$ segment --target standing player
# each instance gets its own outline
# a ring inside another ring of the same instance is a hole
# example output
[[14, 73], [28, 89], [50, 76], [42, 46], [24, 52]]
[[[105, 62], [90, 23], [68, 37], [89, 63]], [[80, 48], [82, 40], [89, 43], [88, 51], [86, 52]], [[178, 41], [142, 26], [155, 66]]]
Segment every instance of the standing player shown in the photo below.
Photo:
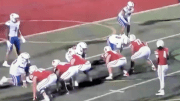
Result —
[[57, 78], [56, 74], [55, 74], [50, 71], [44, 70], [40, 70], [34, 65], [33, 65], [29, 67], [29, 71], [30, 75], [29, 74], [29, 79], [33, 81], [33, 101], [36, 100], [37, 97], [36, 92], [37, 91], [41, 94], [43, 95], [44, 99], [43, 101], [50, 101], [50, 99], [46, 92], [45, 93], [45, 89], [51, 85], [51, 84], [56, 83], [57, 79]]
[[66, 60], [67, 60], [69, 63], [72, 58], [72, 55], [75, 54], [76, 47], [80, 47], [84, 50], [83, 51], [82, 57], [85, 58], [86, 57], [87, 45], [85, 42], [79, 42], [77, 45], [72, 47], [68, 49], [68, 51], [65, 55]]
[[148, 48], [147, 43], [142, 42], [140, 39], [136, 39], [136, 36], [132, 34], [131, 36], [130, 34], [131, 48], [132, 53], [131, 60], [131, 67], [130, 72], [131, 74], [134, 70], [134, 66], [135, 62], [134, 62], [136, 59], [143, 58], [147, 60], [148, 64], [151, 64], [152, 70], [154, 70], [155, 72], [156, 69], [154, 65], [150, 59], [149, 56], [150, 58], [151, 51], [149, 47]]
[[10, 16], [10, 20], [5, 23], [6, 27], [6, 31], [7, 43], [7, 48], [8, 46], [7, 51], [5, 61], [4, 60], [3, 66], [7, 67], [11, 67], [10, 66], [7, 62], [10, 52], [11, 53], [13, 47], [13, 43], [15, 45], [16, 49], [18, 55], [20, 55], [20, 41], [18, 37], [20, 33], [21, 34], [21, 38], [23, 43], [25, 43], [26, 40], [24, 38], [21, 33], [19, 29], [20, 23], [19, 19], [19, 15], [15, 13], [12, 13]]
[[127, 4], [127, 6], [122, 9], [118, 15], [117, 19], [119, 23], [122, 27], [121, 30], [121, 34], [123, 34], [126, 27], [127, 27], [127, 37], [129, 35], [130, 31], [130, 24], [131, 14], [133, 13], [134, 9], [134, 3], [131, 1], [130, 0]]
[[25, 53], [21, 53], [16, 60], [13, 61], [10, 68], [10, 72], [9, 72], [11, 76], [11, 78], [6, 78], [5, 76], [1, 79], [0, 84], [2, 85], [4, 83], [8, 82], [14, 85], [15, 86], [20, 86], [22, 81], [23, 83], [23, 87], [27, 87], [26, 80], [26, 68], [29, 68], [30, 64], [30, 59], [29, 61], [30, 55], [28, 53], [24, 52]]
[[[127, 46], [129, 42], [129, 38], [124, 34], [122, 35], [112, 35], [108, 37], [107, 41], [107, 45], [110, 46], [113, 51], [117, 51], [119, 54], [123, 49], [126, 44]], [[120, 49], [120, 52], [119, 51]]]
[[110, 50], [112, 49], [108, 46], [105, 46], [104, 48], [104, 52], [105, 52], [102, 56], [103, 59], [104, 57], [104, 60], [106, 63], [108, 69], [109, 75], [106, 79], [108, 80], [112, 80], [113, 79], [112, 68], [113, 67], [117, 67], [121, 68], [122, 72], [123, 70], [124, 76], [129, 76], [128, 72], [125, 70], [124, 71], [124, 67], [127, 63], [126, 57], [122, 56], [124, 55], [118, 54], [117, 52]]
[[165, 95], [164, 88], [165, 84], [164, 83], [164, 79], [165, 73], [168, 69], [167, 59], [168, 60], [169, 59], [169, 55], [168, 48], [166, 48], [165, 49], [163, 40], [158, 40], [156, 44], [157, 46], [157, 51], [156, 49], [155, 54], [157, 59], [158, 69], [157, 74], [158, 72], [158, 77], [160, 81], [160, 89], [156, 95]]

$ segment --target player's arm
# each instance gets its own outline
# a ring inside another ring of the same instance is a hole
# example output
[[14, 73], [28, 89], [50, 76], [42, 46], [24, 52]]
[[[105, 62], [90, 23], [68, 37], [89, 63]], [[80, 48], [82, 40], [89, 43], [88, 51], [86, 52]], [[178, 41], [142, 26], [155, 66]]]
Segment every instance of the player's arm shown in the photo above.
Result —
[[169, 51], [167, 47], [167, 60], [169, 60]]
[[26, 75], [25, 69], [22, 69], [20, 66], [19, 72], [21, 73], [22, 83], [23, 81], [23, 86], [21, 87], [27, 88]]
[[10, 30], [8, 25], [5, 25], [5, 34], [8, 41], [9, 39], [9, 30]]
[[37, 77], [35, 77], [37, 76], [33, 77], [33, 100], [36, 100], [36, 89], [37, 81]]
[[24, 88], [27, 88], [26, 75], [26, 73], [23, 73], [22, 75], [21, 73], [23, 85]]
[[111, 56], [109, 53], [108, 56], [106, 58], [106, 64], [108, 64], [110, 60]]
[[70, 60], [70, 64], [73, 66], [75, 62], [75, 59], [74, 58]]
[[18, 36], [19, 35], [23, 43], [27, 42], [26, 41], [21, 32], [19, 28], [18, 30], [18, 34], [19, 32]]

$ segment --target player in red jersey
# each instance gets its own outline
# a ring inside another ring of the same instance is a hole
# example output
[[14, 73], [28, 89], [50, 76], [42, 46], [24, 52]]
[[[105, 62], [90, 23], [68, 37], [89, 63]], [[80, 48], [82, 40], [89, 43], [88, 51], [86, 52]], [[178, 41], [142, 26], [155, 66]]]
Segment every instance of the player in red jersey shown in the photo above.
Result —
[[132, 54], [131, 59], [131, 66], [130, 73], [133, 73], [134, 69], [134, 66], [135, 62], [134, 62], [136, 59], [143, 58], [147, 60], [148, 64], [150, 64], [152, 68], [152, 70], [154, 70], [155, 72], [156, 69], [153, 63], [149, 57], [150, 57], [151, 51], [149, 47], [148, 48], [147, 43], [142, 42], [140, 39], [136, 39], [136, 36], [132, 34], [130, 35], [131, 47]]
[[109, 75], [106, 79], [109, 80], [113, 79], [112, 67], [120, 67], [124, 74], [124, 76], [129, 76], [128, 72], [125, 70], [124, 71], [124, 67], [127, 63], [126, 57], [122, 56], [124, 55], [119, 54], [115, 51], [112, 51], [111, 47], [109, 46], [105, 46], [104, 48], [104, 52], [105, 52], [102, 56], [102, 57], [106, 63], [108, 69]]
[[[74, 69], [76, 68], [74, 68], [68, 69], [72, 66], [71, 65], [70, 63], [64, 63], [57, 59], [56, 59], [52, 61], [52, 65], [54, 69], [54, 71], [56, 74], [58, 78], [58, 81], [61, 83], [62, 87], [61, 88], [65, 90], [66, 94], [69, 94], [69, 92], [66, 85], [66, 83], [69, 79], [70, 83], [69, 81], [71, 87], [72, 87], [73, 90], [73, 82], [72, 84], [73, 81], [72, 76], [78, 71]], [[57, 84], [57, 91], [60, 91], [58, 83]], [[63, 76], [64, 75], [66, 76]]]
[[158, 40], [156, 44], [157, 46], [157, 51], [156, 49], [155, 54], [157, 59], [158, 69], [157, 71], [159, 80], [160, 80], [160, 89], [156, 95], [164, 95], [165, 94], [164, 89], [164, 84], [165, 86], [164, 81], [165, 73], [168, 69], [168, 66], [167, 61], [169, 58], [169, 53], [168, 48], [164, 47], [164, 42], [162, 40]]
[[65, 57], [66, 59], [69, 63], [72, 58], [72, 55], [75, 53], [76, 49], [76, 47], [80, 47], [84, 50], [83, 51], [82, 57], [85, 58], [86, 57], [86, 53], [87, 49], [88, 48], [86, 43], [84, 42], [79, 42], [78, 44], [68, 49], [67, 54], [66, 52]]
[[57, 78], [56, 74], [55, 74], [50, 71], [44, 70], [39, 70], [35, 65], [31, 65], [33, 66], [30, 66], [29, 70], [30, 76], [29, 74], [29, 79], [33, 81], [33, 100], [36, 100], [36, 91], [37, 91], [41, 94], [43, 95], [45, 101], [50, 101], [50, 99], [48, 95], [46, 94], [45, 89], [51, 85], [52, 83], [56, 83], [57, 79]]
[[[91, 67], [91, 63], [82, 57], [83, 51], [84, 50], [80, 47], [78, 47], [77, 46], [76, 51], [75, 53], [77, 54], [72, 55], [72, 59], [71, 59], [70, 63], [72, 67], [69, 69], [73, 69], [71, 68], [76, 69], [73, 71], [77, 72], [78, 69], [78, 73], [80, 71], [84, 72], [87, 76], [90, 82], [92, 81], [92, 79], [89, 74], [89, 71]], [[78, 83], [75, 77], [75, 86], [78, 86]], [[65, 76], [64, 73], [61, 77]]]

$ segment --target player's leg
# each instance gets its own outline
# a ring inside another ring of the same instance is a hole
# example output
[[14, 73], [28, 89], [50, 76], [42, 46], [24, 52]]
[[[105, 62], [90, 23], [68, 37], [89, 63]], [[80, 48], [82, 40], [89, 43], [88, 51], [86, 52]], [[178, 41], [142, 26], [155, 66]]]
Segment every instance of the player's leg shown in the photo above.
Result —
[[77, 66], [71, 66], [66, 72], [62, 74], [60, 78], [63, 80], [68, 80], [72, 77], [78, 73], [78, 69], [79, 65]]
[[144, 50], [145, 54], [145, 59], [146, 59], [148, 64], [150, 64], [153, 71], [157, 71], [156, 70], [155, 66], [150, 58], [151, 51], [149, 47], [146, 46]]
[[112, 68], [113, 67], [119, 66], [117, 65], [118, 61], [119, 60], [115, 60], [110, 62], [107, 64], [107, 67], [109, 75], [109, 76], [105, 78], [108, 80], [109, 80], [113, 79], [113, 75]]
[[17, 55], [20, 55], [20, 41], [17, 36], [16, 38], [15, 36], [15, 40], [14, 44], [16, 48]]
[[131, 65], [129, 72], [129, 74], [133, 74], [134, 72], [134, 70], [135, 60], [141, 58], [142, 56], [142, 52], [140, 50], [136, 52], [131, 56], [131, 62], [130, 67]]
[[120, 33], [123, 34], [124, 34], [126, 26], [127, 26], [125, 22], [119, 17], [117, 18], [119, 25], [120, 23], [121, 28]]
[[10, 67], [10, 66], [7, 61], [8, 61], [10, 53], [11, 53], [13, 46], [14, 42], [14, 38], [12, 37], [10, 37], [8, 42], [7, 43], [7, 50], [5, 60], [3, 64], [4, 67]]
[[38, 92], [40, 92], [40, 95], [41, 93], [46, 101], [50, 101], [50, 99], [46, 93], [45, 90], [48, 86], [49, 88], [49, 86], [57, 81], [57, 77], [56, 74], [52, 74], [48, 76], [49, 77], [45, 79], [38, 83], [37, 87], [36, 87]]
[[84, 72], [84, 75], [85, 73], [87, 77], [90, 82], [92, 82], [92, 78], [89, 74], [89, 70], [91, 69], [91, 64], [88, 60], [86, 63], [81, 66], [79, 66], [79, 70], [83, 72]]
[[0, 85], [4, 85], [2, 84], [7, 83], [14, 85], [13, 80], [12, 78], [8, 78], [4, 76], [3, 76], [1, 80], [0, 81]]
[[119, 64], [118, 68], [119, 66], [122, 72], [123, 70], [123, 76], [129, 76], [129, 72], [128, 74], [127, 70], [124, 69], [124, 67], [127, 63], [127, 61], [125, 57], [124, 57], [120, 59], [119, 58], [119, 62], [118, 66]]
[[164, 72], [162, 65], [158, 65], [158, 77], [160, 81], [160, 91], [159, 89], [158, 93], [155, 94], [157, 95], [164, 95], [164, 83], [163, 70]]
[[129, 24], [127, 24], [127, 35], [128, 37], [130, 33], [130, 15], [127, 19], [127, 21]]

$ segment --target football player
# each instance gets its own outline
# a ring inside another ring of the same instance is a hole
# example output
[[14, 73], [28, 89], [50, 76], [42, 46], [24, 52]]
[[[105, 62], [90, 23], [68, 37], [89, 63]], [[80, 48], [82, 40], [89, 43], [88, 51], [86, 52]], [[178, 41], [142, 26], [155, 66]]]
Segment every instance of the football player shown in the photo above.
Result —
[[132, 34], [131, 36], [130, 34], [131, 48], [132, 55], [131, 58], [131, 66], [130, 73], [133, 73], [134, 72], [134, 68], [135, 62], [134, 62], [136, 59], [143, 58], [147, 60], [148, 64], [150, 64], [152, 68], [152, 70], [156, 71], [156, 69], [153, 63], [149, 57], [150, 57], [151, 51], [147, 44], [147, 43], [142, 42], [140, 39], [136, 39], [136, 36]]
[[[65, 82], [68, 80], [70, 81], [70, 85], [72, 88], [73, 90], [73, 81], [72, 77], [68, 78], [61, 78], [63, 79], [60, 78], [62, 74], [63, 76], [64, 72], [66, 74], [65, 72], [68, 71], [68, 72], [69, 73], [73, 75], [75, 74], [73, 73], [77, 73], [73, 70], [75, 69], [70, 69], [69, 72], [68, 70], [71, 66], [71, 64], [69, 63], [64, 63], [57, 59], [55, 59], [52, 61], [52, 65], [54, 69], [54, 71], [56, 74], [58, 78], [58, 81], [61, 83], [62, 87], [60, 88], [65, 89], [63, 90], [67, 93], [65, 94], [69, 94], [69, 91], [68, 90]], [[57, 91], [60, 91], [59, 87], [59, 83], [57, 83]]]
[[11, 53], [13, 47], [13, 43], [15, 45], [16, 49], [18, 55], [20, 55], [20, 41], [18, 37], [20, 35], [22, 42], [25, 43], [26, 41], [22, 35], [19, 28], [20, 28], [20, 26], [19, 15], [15, 13], [12, 13], [10, 16], [10, 20], [5, 23], [6, 27], [6, 31], [7, 43], [7, 51], [5, 60], [3, 64], [3, 66], [7, 67], [11, 67], [10, 66], [7, 61], [8, 61], [9, 54]]
[[69, 63], [72, 58], [72, 56], [75, 52], [77, 47], [81, 47], [83, 50], [83, 52], [82, 57], [85, 58], [86, 57], [87, 45], [85, 42], [79, 42], [76, 46], [72, 46], [74, 47], [68, 49], [68, 51], [65, 55], [66, 60], [67, 60]]
[[0, 84], [2, 85], [4, 83], [8, 82], [14, 85], [15, 86], [20, 86], [22, 81], [23, 83], [23, 87], [27, 88], [25, 87], [27, 87], [26, 80], [26, 75], [28, 71], [30, 64], [30, 59], [29, 61], [30, 55], [28, 53], [24, 52], [25, 53], [21, 53], [16, 60], [13, 61], [10, 67], [10, 71], [9, 72], [11, 76], [11, 78], [6, 78], [5, 76], [1, 79]]
[[[77, 47], [76, 50], [76, 54], [74, 54], [73, 53], [72, 58], [70, 62], [71, 66], [72, 65], [71, 69], [72, 67], [78, 69], [78, 71], [84, 72], [84, 74], [86, 74], [90, 82], [92, 81], [92, 77], [90, 77], [89, 72], [89, 71], [91, 68], [91, 63], [82, 57], [83, 53], [83, 48], [79, 47]], [[78, 86], [79, 85], [75, 77], [75, 86]], [[64, 73], [62, 76], [63, 78]], [[74, 71], [76, 71], [75, 69]]]
[[30, 75], [29, 74], [29, 79], [33, 81], [33, 100], [36, 100], [37, 98], [36, 92], [38, 91], [39, 93], [43, 95], [44, 99], [43, 101], [50, 101], [50, 98], [45, 91], [45, 89], [51, 85], [51, 84], [56, 83], [57, 79], [57, 78], [56, 74], [50, 71], [45, 70], [41, 70], [39, 69], [34, 65], [33, 65], [29, 67], [29, 71]]
[[105, 46], [104, 48], [104, 52], [105, 52], [102, 56], [102, 57], [106, 63], [108, 69], [109, 75], [106, 79], [108, 80], [112, 80], [113, 78], [112, 68], [114, 67], [118, 67], [121, 68], [122, 72], [123, 70], [124, 76], [129, 76], [128, 72], [125, 70], [124, 71], [124, 67], [127, 63], [126, 57], [125, 57], [122, 55], [117, 53], [116, 51], [112, 51], [110, 47], [109, 46]]
[[130, 0], [127, 4], [127, 6], [122, 9], [118, 15], [117, 19], [119, 24], [122, 26], [121, 30], [121, 34], [123, 34], [126, 27], [127, 27], [127, 37], [129, 35], [130, 31], [130, 24], [131, 14], [133, 13], [134, 9], [134, 3], [131, 1]]
[[118, 51], [116, 52], [120, 53], [126, 45], [127, 47], [129, 43], [129, 39], [125, 34], [121, 35], [114, 35], [116, 34], [109, 36], [107, 40], [107, 45], [110, 46], [113, 51]]
[[164, 82], [165, 84], [164, 80], [165, 74], [168, 69], [168, 65], [167, 61], [169, 58], [169, 53], [168, 48], [164, 47], [164, 43], [163, 40], [158, 40], [156, 44], [157, 46], [157, 50], [155, 51], [156, 59], [157, 57], [158, 71], [157, 69], [158, 76], [160, 83], [160, 89], [156, 95], [165, 95], [164, 88], [165, 85]]

